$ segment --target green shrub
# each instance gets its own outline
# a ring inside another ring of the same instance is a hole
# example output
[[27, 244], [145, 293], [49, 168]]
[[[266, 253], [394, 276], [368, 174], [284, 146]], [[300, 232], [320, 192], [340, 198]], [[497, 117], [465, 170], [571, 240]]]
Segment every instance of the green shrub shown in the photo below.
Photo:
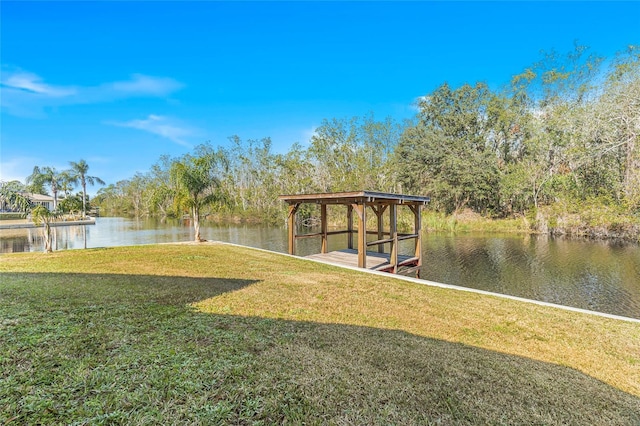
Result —
[[0, 213], [0, 221], [3, 220], [13, 220], [22, 219], [26, 218], [26, 213], [22, 213], [16, 212], [17, 213], [11, 212], [2, 212], [4, 213]]

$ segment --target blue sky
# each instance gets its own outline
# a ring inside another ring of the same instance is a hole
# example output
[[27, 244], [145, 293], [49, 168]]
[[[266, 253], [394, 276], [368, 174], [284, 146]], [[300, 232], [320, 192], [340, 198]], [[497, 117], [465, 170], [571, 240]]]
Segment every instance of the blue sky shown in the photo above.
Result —
[[372, 112], [379, 119], [391, 116], [399, 120], [415, 115], [414, 101], [446, 81], [455, 87], [465, 82], [485, 81], [496, 89], [540, 58], [540, 51], [569, 52], [576, 41], [609, 58], [630, 44], [640, 44], [640, 2], [205, 2], [52, 2], [1, 1], [0, 8], [1, 113], [0, 118], [0, 180], [24, 179], [36, 165], [67, 169], [69, 161], [87, 160], [92, 174], [112, 183], [145, 171], [164, 154], [178, 156], [191, 151], [194, 146], [205, 141], [224, 146], [232, 134], [248, 140], [271, 136], [276, 152], [284, 152], [295, 142], [306, 143], [324, 118], [362, 116]]

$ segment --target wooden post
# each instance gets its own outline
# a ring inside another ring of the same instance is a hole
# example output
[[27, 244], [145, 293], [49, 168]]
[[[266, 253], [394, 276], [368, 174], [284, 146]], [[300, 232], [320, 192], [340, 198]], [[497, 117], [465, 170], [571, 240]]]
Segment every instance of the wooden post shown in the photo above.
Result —
[[421, 205], [417, 204], [419, 205], [410, 206], [414, 214], [414, 233], [418, 235], [415, 240], [415, 257], [418, 257], [417, 267], [422, 265], [422, 247], [421, 224]]
[[[382, 240], [384, 236], [384, 230], [383, 215], [387, 208], [387, 205], [380, 205], [376, 208], [373, 204], [371, 207], [377, 217], [377, 222], [378, 240]], [[384, 245], [380, 244], [378, 246], [378, 253], [384, 253]]]
[[366, 268], [366, 250], [367, 252], [366, 240], [367, 236], [366, 231], [366, 207], [364, 203], [362, 204], [354, 204], [353, 206], [358, 216], [358, 267], [362, 268]]
[[288, 223], [288, 246], [289, 254], [295, 255], [295, 240], [296, 228], [295, 230], [296, 224], [296, 213], [300, 204], [289, 204]]
[[351, 205], [347, 205], [347, 230], [348, 232], [347, 237], [347, 241], [348, 249], [353, 249], [353, 206]]
[[393, 267], [392, 273], [397, 273], [398, 263], [398, 245], [397, 222], [397, 205], [393, 203], [390, 207], [390, 238], [394, 239], [391, 243], [390, 252], [390, 263]]
[[321, 234], [322, 232], [321, 238], [322, 242], [321, 243], [321, 253], [327, 253], [327, 205], [325, 204], [321, 204]]

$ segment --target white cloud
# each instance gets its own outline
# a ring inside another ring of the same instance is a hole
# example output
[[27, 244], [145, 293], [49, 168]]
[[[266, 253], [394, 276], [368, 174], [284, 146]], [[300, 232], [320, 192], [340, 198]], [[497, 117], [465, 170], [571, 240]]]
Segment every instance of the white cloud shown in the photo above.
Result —
[[183, 85], [175, 80], [168, 78], [164, 78], [152, 77], [139, 74], [133, 74], [131, 80], [110, 83], [111, 89], [117, 92], [135, 95], [146, 96], [154, 96], [161, 97], [166, 96], [175, 91], [180, 89]]
[[4, 155], [1, 162], [0, 160], [0, 181], [9, 182], [7, 181], [17, 180], [25, 184], [26, 177], [32, 173], [34, 166], [41, 166], [45, 165], [53, 167], [59, 171], [68, 168], [68, 163], [61, 163], [51, 164], [51, 158], [45, 159], [37, 157], [25, 156], [16, 156], [8, 159]]
[[429, 96], [420, 96], [416, 98], [415, 98], [411, 105], [411, 110], [412, 110], [416, 112], [420, 112], [421, 110], [420, 105], [424, 102], [429, 102], [430, 98]]
[[33, 158], [12, 158], [7, 161], [0, 161], [0, 181], [7, 182], [15, 180], [18, 180], [24, 183], [26, 176], [25, 172], [29, 172], [32, 170], [35, 163]]
[[302, 131], [302, 143], [305, 145], [309, 145], [313, 136], [317, 136], [317, 132], [316, 131], [318, 126], [313, 126], [309, 128]]
[[117, 125], [116, 126], [132, 128], [146, 131], [150, 133], [155, 134], [170, 140], [175, 143], [191, 148], [193, 146], [184, 139], [196, 134], [196, 130], [183, 125], [175, 120], [172, 120], [166, 117], [151, 114], [145, 119], [137, 119], [125, 122], [112, 122], [107, 124]]
[[13, 115], [32, 117], [43, 117], [45, 108], [71, 105], [101, 103], [136, 97], [166, 97], [183, 87], [183, 84], [171, 78], [150, 76], [139, 74], [134, 74], [127, 80], [103, 83], [95, 86], [65, 86], [46, 83], [39, 75], [21, 70], [10, 70], [3, 67], [0, 77], [0, 91], [2, 99], [1, 109]]
[[68, 87], [68, 88], [54, 86], [43, 83], [40, 77], [32, 73], [19, 71], [15, 73], [7, 75], [2, 75], [1, 85], [14, 89], [51, 97], [61, 97], [70, 96], [76, 93], [75, 88]]

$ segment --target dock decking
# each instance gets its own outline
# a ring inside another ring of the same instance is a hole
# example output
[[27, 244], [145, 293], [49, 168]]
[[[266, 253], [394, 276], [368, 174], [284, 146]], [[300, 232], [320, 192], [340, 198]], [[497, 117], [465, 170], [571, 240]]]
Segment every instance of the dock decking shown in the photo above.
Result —
[[[358, 251], [354, 249], [346, 249], [344, 250], [334, 251], [327, 253], [322, 253], [305, 256], [308, 258], [323, 261], [329, 263], [346, 266], [354, 267], [358, 267]], [[393, 269], [393, 265], [390, 264], [388, 254], [367, 251], [366, 256], [366, 261], [367, 269], [382, 271], [387, 271]], [[403, 266], [417, 263], [418, 259], [417, 257], [398, 255], [398, 266]]]

